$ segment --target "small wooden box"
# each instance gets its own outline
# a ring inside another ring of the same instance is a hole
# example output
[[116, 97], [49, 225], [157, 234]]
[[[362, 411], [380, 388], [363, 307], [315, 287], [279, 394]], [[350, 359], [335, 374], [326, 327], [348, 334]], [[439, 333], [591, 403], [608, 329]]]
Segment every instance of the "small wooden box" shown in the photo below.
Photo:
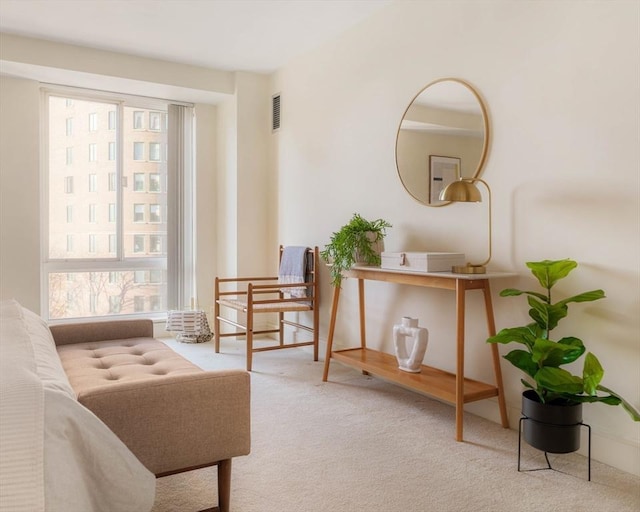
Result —
[[382, 252], [381, 257], [381, 268], [386, 269], [419, 272], [451, 272], [453, 266], [460, 265], [465, 265], [465, 255], [461, 253], [427, 252]]

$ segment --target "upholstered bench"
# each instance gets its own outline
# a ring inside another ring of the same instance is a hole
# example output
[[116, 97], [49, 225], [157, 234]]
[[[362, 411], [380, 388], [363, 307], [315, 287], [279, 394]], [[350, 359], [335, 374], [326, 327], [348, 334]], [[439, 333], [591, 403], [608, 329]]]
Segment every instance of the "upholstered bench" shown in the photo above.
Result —
[[146, 467], [158, 477], [213, 465], [218, 465], [219, 511], [227, 511], [229, 506], [231, 465], [232, 457], [249, 454], [250, 448], [250, 391], [249, 374], [243, 370], [204, 371], [179, 355], [162, 342], [153, 338], [153, 326], [150, 320], [128, 320], [130, 321], [97, 322], [52, 326], [51, 330], [63, 368], [79, 402], [90, 410], [108, 426]]

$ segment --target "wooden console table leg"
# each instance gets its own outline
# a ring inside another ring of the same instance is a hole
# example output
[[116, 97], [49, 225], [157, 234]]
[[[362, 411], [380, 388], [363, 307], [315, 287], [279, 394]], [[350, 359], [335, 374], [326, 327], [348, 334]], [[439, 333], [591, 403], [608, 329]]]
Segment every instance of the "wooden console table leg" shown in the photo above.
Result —
[[457, 341], [456, 364], [456, 396], [455, 400], [456, 416], [456, 441], [463, 441], [463, 425], [464, 403], [464, 367], [465, 319], [465, 306], [466, 284], [463, 279], [456, 279], [456, 331]]
[[[366, 332], [365, 309], [365, 303], [364, 280], [362, 279], [358, 279], [359, 312], [360, 336], [361, 346], [362, 350], [366, 348]], [[371, 375], [368, 371], [362, 369], [362, 375]]]
[[[497, 344], [491, 344], [492, 355], [496, 385], [498, 389], [498, 400], [502, 426], [505, 428], [509, 427], [508, 417], [504, 392], [500, 361], [500, 357]], [[495, 335], [496, 331], [489, 280], [485, 280], [483, 291], [485, 303], [487, 322], [489, 336]]]
[[331, 357], [333, 340], [338, 306], [341, 287], [337, 285], [334, 289], [332, 306], [330, 320], [328, 335], [323, 377], [323, 382], [327, 382], [328, 378], [329, 368]]

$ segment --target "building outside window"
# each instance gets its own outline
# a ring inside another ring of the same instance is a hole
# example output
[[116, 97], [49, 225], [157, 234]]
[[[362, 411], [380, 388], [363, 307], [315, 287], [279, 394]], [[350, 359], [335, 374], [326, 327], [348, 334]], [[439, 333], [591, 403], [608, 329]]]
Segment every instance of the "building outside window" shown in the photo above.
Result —
[[89, 247], [88, 249], [89, 253], [96, 253], [97, 251], [97, 238], [95, 234], [89, 234]]
[[65, 193], [70, 194], [74, 192], [73, 176], [68, 176], [64, 178], [64, 187]]
[[[189, 306], [190, 297], [194, 296], [192, 260], [193, 172], [190, 165], [192, 110], [190, 106], [169, 105], [166, 101], [130, 97], [117, 98], [111, 93], [74, 91], [73, 101], [61, 92], [43, 92], [46, 143], [42, 145], [45, 169], [43, 214], [46, 222], [42, 229], [43, 259], [42, 315], [49, 320], [158, 312], [166, 308], [176, 309]], [[179, 170], [168, 186], [166, 150]], [[72, 158], [75, 147], [88, 150], [91, 172], [87, 172], [87, 157]], [[173, 200], [180, 217], [166, 218], [166, 203]], [[89, 130], [74, 130], [74, 119], [89, 119]], [[185, 235], [186, 244], [179, 245], [179, 237], [166, 236], [177, 231]], [[175, 134], [186, 138], [187, 143], [173, 144], [171, 138]], [[98, 159], [98, 145], [107, 149], [108, 158]], [[74, 179], [77, 175], [87, 185], [76, 190]], [[133, 152], [119, 152], [118, 147], [133, 148]], [[76, 207], [89, 215], [74, 215]], [[167, 124], [175, 124], [176, 130], [167, 131]], [[69, 103], [73, 103], [73, 116], [70, 115]], [[108, 215], [97, 215], [102, 210]]]
[[160, 112], [150, 112], [149, 115], [149, 129], [155, 131], [160, 131], [162, 128], [162, 120], [163, 114]]
[[145, 112], [143, 111], [134, 111], [133, 114], [133, 128], [136, 130], [140, 130], [144, 129], [144, 118]]
[[161, 222], [161, 214], [160, 205], [158, 204], [150, 204], [149, 207], [149, 221], [154, 223], [158, 223]]
[[108, 129], [110, 130], [114, 130], [116, 129], [117, 113], [115, 110], [110, 110], [108, 113]]
[[134, 235], [133, 250], [134, 253], [143, 253], [145, 249], [144, 248], [145, 235], [138, 234]]
[[159, 162], [161, 158], [161, 147], [160, 143], [153, 143], [153, 142], [149, 144], [149, 159], [150, 161]]
[[143, 192], [145, 189], [145, 177], [144, 173], [134, 173], [134, 191], [139, 192]]
[[149, 192], [160, 192], [161, 190], [160, 179], [160, 174], [158, 173], [150, 173], [149, 176]]
[[98, 129], [98, 122], [97, 113], [90, 113], [89, 116], [89, 131], [97, 131]]
[[133, 205], [134, 214], [133, 215], [133, 221], [136, 222], [144, 222], [145, 220], [145, 209], [146, 205], [141, 203], [138, 203]]
[[134, 142], [133, 145], [133, 158], [135, 161], [139, 161], [144, 160], [144, 142]]
[[141, 312], [145, 311], [145, 297], [141, 295], [136, 295], [138, 296], [134, 296], [134, 311], [137, 312]]
[[152, 253], [161, 253], [162, 251], [162, 237], [159, 235], [150, 235], [149, 250]]

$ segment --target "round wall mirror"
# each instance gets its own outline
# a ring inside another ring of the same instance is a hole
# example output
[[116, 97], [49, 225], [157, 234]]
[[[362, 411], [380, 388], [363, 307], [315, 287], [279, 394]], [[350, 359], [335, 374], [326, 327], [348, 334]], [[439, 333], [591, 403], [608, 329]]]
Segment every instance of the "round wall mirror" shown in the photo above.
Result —
[[450, 203], [438, 200], [441, 190], [451, 182], [461, 177], [479, 177], [485, 161], [489, 140], [489, 124], [485, 105], [476, 90], [465, 81], [453, 78], [444, 78], [430, 83], [417, 94], [406, 109], [399, 126], [396, 143], [396, 164], [399, 176], [407, 192], [418, 201], [429, 206], [443, 206]]

